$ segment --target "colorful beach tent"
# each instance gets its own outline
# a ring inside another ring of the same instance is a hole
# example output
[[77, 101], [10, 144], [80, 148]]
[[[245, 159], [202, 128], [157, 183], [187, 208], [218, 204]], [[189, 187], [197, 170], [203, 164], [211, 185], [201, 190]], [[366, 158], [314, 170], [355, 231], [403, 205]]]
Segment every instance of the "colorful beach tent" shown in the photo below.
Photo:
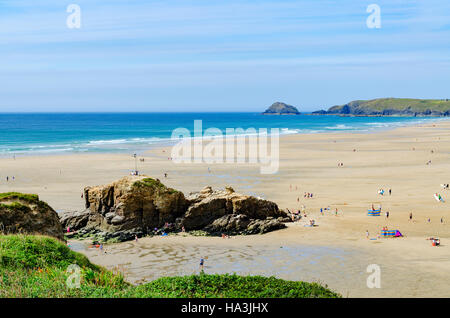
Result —
[[396, 230], [395, 237], [403, 237], [402, 233], [398, 230]]
[[380, 216], [381, 210], [382, 209], [377, 209], [379, 210], [368, 210], [368, 215], [371, 216]]
[[396, 233], [396, 230], [381, 230], [381, 236], [388, 237], [395, 237]]

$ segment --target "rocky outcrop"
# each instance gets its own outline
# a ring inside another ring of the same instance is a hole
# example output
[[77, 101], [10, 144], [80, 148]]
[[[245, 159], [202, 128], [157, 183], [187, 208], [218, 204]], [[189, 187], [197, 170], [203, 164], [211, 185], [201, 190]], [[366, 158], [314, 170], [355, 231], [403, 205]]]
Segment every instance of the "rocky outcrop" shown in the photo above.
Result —
[[[213, 232], [217, 232], [220, 228], [220, 224], [224, 224], [223, 231], [227, 231], [226, 229], [231, 226], [234, 221], [244, 224], [246, 220], [250, 221], [255, 220], [263, 220], [269, 217], [275, 218], [288, 216], [284, 212], [279, 210], [277, 205], [273, 202], [257, 198], [236, 193], [232, 188], [228, 187], [224, 190], [213, 191], [211, 187], [207, 187], [202, 190], [187, 197], [190, 203], [189, 207], [180, 222], [184, 226], [186, 230], [197, 230], [205, 228], [206, 232], [210, 228]], [[222, 218], [233, 214], [238, 219]], [[228, 225], [222, 222], [226, 221], [232, 222]], [[218, 220], [214, 226], [213, 225], [214, 221]]]
[[332, 115], [355, 116], [409, 116], [413, 117], [426, 116], [450, 116], [450, 101], [447, 99], [443, 100], [429, 99], [417, 99], [395, 98], [379, 98], [381, 99], [365, 100], [356, 100], [343, 105], [334, 106], [328, 109], [328, 111], [322, 110], [311, 113], [317, 115]]
[[296, 107], [280, 102], [274, 102], [268, 109], [261, 114], [266, 115], [299, 115], [300, 113]]
[[69, 228], [70, 231], [77, 231], [79, 230], [87, 227], [89, 222], [90, 218], [95, 218], [95, 214], [93, 213], [88, 209], [81, 212], [75, 211], [61, 213], [59, 216], [60, 218], [60, 223], [64, 226], [64, 230], [65, 229]]
[[248, 216], [240, 214], [239, 215], [233, 214], [229, 214], [219, 218], [215, 220], [210, 224], [204, 228], [204, 232], [205, 231], [214, 235], [218, 235], [222, 233], [233, 234], [233, 235], [238, 234], [263, 234], [272, 231], [284, 228], [286, 227], [284, 223], [287, 220], [283, 218], [274, 219], [273, 217], [269, 217], [265, 219], [250, 219]]
[[110, 238], [114, 232], [114, 237], [131, 237], [145, 235], [150, 229], [162, 227], [167, 223], [172, 223], [186, 211], [187, 202], [182, 192], [166, 187], [158, 180], [143, 176], [128, 176], [107, 185], [91, 187], [85, 187], [84, 192], [86, 211], [77, 213], [67, 213], [61, 216], [61, 222], [64, 227], [70, 227], [74, 230], [80, 230], [103, 233]]
[[69, 212], [61, 215], [61, 222], [64, 227], [83, 234], [95, 234], [101, 239], [115, 239], [119, 241], [133, 239], [135, 235], [139, 237], [146, 234], [157, 233], [163, 228], [167, 231], [178, 231], [184, 228], [186, 231], [203, 230], [212, 234], [252, 234], [263, 233], [284, 227], [283, 223], [290, 220], [285, 212], [280, 210], [274, 202], [236, 193], [232, 188], [228, 187], [223, 190], [214, 191], [210, 186], [196, 193], [191, 193], [187, 198], [181, 192], [165, 187], [160, 181], [143, 176], [126, 177], [109, 185], [85, 188], [84, 195], [86, 202], [86, 211], [80, 212]]
[[52, 236], [64, 241], [63, 229], [59, 221], [58, 215], [47, 203], [40, 201], [37, 195], [17, 193], [18, 192], [0, 193], [0, 232], [4, 234], [28, 234]]

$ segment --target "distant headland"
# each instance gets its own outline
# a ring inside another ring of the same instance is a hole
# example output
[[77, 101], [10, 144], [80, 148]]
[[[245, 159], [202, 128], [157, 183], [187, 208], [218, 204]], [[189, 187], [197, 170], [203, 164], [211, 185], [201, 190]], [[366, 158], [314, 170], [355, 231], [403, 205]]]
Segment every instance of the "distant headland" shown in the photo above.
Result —
[[266, 115], [299, 115], [300, 113], [296, 107], [280, 102], [275, 102], [264, 112], [261, 114]]
[[379, 98], [381, 99], [365, 100], [356, 100], [343, 105], [334, 106], [328, 109], [328, 111], [324, 110], [316, 111], [311, 114], [316, 115], [332, 115], [355, 116], [450, 116], [450, 103], [449, 99], [418, 99], [396, 98]]

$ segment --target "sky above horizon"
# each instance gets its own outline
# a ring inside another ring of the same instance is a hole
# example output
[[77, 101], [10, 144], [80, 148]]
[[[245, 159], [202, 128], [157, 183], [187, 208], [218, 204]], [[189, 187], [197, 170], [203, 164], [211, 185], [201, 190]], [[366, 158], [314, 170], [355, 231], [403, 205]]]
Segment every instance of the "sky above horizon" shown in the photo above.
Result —
[[[300, 111], [312, 111], [346, 103], [352, 100], [386, 97], [431, 98], [450, 98], [450, 1], [440, 0], [331, 1], [251, 0], [170, 0], [158, 1], [118, 0], [0, 0], [0, 112], [37, 112], [136, 111], [159, 112], [222, 111], [262, 111], [278, 100], [298, 107]], [[366, 21], [370, 14], [366, 11], [369, 4], [377, 4], [381, 9], [381, 28], [368, 28]], [[66, 21], [69, 15], [67, 8], [72, 3], [81, 8], [81, 28], [68, 28]]]

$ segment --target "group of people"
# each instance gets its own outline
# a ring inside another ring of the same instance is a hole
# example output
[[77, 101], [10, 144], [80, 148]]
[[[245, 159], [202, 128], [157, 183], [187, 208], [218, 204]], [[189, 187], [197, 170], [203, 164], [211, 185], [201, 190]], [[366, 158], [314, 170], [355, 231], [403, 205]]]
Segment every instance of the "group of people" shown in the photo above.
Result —
[[[378, 190], [378, 194], [383, 195], [384, 195], [385, 191], [385, 190], [381, 188], [381, 189]], [[390, 188], [388, 191], [389, 195], [393, 194], [392, 193], [392, 191]]]
[[444, 202], [444, 200], [440, 193], [435, 193], [434, 195], [437, 200], [441, 202]]
[[[6, 176], [6, 181], [8, 182], [10, 179], [10, 177], [8, 176]], [[12, 175], [11, 180], [15, 181], [13, 180], [15, 180], [15, 176], [13, 176]]]
[[309, 193], [305, 192], [304, 194], [304, 198], [313, 198], [313, 193]]
[[439, 238], [435, 238], [431, 237], [426, 239], [431, 241], [433, 246], [439, 246], [440, 244], [440, 240]]

